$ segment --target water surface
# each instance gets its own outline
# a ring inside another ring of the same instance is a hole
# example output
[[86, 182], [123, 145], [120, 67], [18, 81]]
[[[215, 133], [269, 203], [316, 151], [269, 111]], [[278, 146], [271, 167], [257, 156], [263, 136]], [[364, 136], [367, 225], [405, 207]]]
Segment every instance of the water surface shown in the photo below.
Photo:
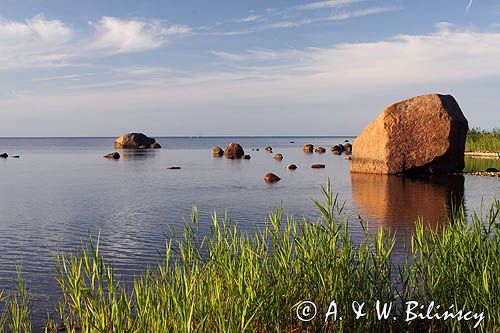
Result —
[[[301, 148], [305, 142], [327, 147], [353, 139], [345, 137], [286, 137], [246, 138], [157, 138], [165, 149], [123, 153], [118, 161], [101, 158], [105, 154], [113, 151], [113, 138], [28, 138], [0, 139], [0, 152], [21, 156], [20, 159], [0, 159], [0, 288], [12, 289], [17, 264], [21, 266], [27, 284], [34, 298], [34, 316], [40, 323], [47, 307], [53, 307], [57, 300], [57, 287], [54, 277], [54, 262], [51, 254], [58, 249], [74, 252], [89, 233], [100, 234], [101, 247], [107, 258], [113, 260], [119, 275], [128, 282], [149, 264], [158, 262], [158, 251], [162, 252], [170, 230], [181, 226], [183, 216], [188, 218], [193, 204], [198, 207], [203, 232], [208, 232], [212, 212], [226, 213], [244, 228], [252, 228], [263, 223], [269, 210], [283, 205], [286, 212], [296, 216], [316, 219], [319, 215], [311, 199], [321, 196], [321, 188], [329, 177], [334, 190], [345, 203], [345, 213], [350, 217], [352, 234], [358, 238], [363, 232], [357, 220], [368, 219], [370, 231], [385, 225], [397, 232], [400, 240], [411, 230], [418, 216], [434, 226], [444, 222], [453, 202], [463, 199], [468, 212], [480, 208], [483, 198], [487, 204], [500, 193], [498, 178], [470, 176], [437, 176], [413, 179], [395, 176], [349, 174], [349, 161], [328, 151], [324, 154], [304, 154]], [[251, 160], [230, 160], [212, 157], [211, 149], [215, 144], [224, 147], [230, 141], [240, 143], [251, 156]], [[264, 184], [263, 177], [266, 172], [274, 172], [283, 179], [275, 184]], [[500, 167], [495, 160], [473, 164], [474, 168], [490, 166]], [[312, 163], [326, 163], [326, 169], [310, 169]], [[282, 153], [285, 159], [280, 162], [273, 160], [274, 153]], [[295, 163], [299, 168], [294, 171], [285, 170], [288, 163]], [[274, 147], [273, 155], [263, 150], [266, 146]], [[168, 166], [181, 166], [181, 170], [168, 170]]]

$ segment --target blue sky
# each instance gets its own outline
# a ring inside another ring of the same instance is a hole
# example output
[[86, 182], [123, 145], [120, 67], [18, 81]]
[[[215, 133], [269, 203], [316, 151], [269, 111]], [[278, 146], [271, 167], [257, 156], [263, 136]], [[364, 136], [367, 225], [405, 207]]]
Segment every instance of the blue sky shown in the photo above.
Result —
[[141, 131], [153, 135], [356, 135], [387, 106], [402, 99], [429, 92], [450, 93], [456, 97], [471, 126], [490, 128], [500, 125], [500, 1], [452, 0], [416, 1], [394, 0], [254, 1], [82, 1], [0, 0], [0, 136], [116, 136], [127, 131]]

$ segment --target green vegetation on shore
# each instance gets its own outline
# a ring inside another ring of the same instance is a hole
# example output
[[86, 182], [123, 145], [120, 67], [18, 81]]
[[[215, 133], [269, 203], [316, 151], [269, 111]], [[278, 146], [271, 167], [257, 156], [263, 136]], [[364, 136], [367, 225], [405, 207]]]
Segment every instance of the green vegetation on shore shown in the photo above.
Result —
[[[360, 241], [354, 242], [341, 206], [328, 185], [324, 190], [324, 203], [315, 202], [322, 215], [320, 222], [297, 221], [283, 216], [281, 211], [270, 213], [268, 222], [265, 226], [250, 233], [243, 233], [238, 225], [214, 215], [210, 235], [200, 238], [198, 215], [195, 208], [178, 241], [169, 241], [161, 264], [145, 272], [129, 290], [116, 281], [112, 266], [99, 253], [99, 242], [91, 240], [76, 253], [57, 253], [57, 279], [63, 295], [58, 311], [59, 319], [50, 319], [45, 331], [56, 331], [61, 324], [70, 332], [275, 332], [290, 331], [361, 332], [404, 331], [470, 331], [478, 320], [415, 320], [407, 322], [404, 304], [412, 299], [426, 305], [433, 301], [447, 311], [452, 304], [455, 312], [461, 309], [485, 314], [477, 331], [493, 331], [500, 326], [500, 200], [493, 201], [486, 215], [466, 215], [462, 207], [455, 208], [449, 222], [439, 230], [424, 230], [423, 223], [418, 221], [402, 262], [397, 266], [391, 256], [395, 243], [395, 234], [382, 229], [374, 236], [366, 232]], [[7, 327], [13, 331], [30, 331], [29, 314], [29, 299], [25, 285], [20, 282], [17, 294], [7, 295], [3, 301], [0, 322], [0, 333]], [[311, 322], [300, 322], [296, 315], [297, 305], [304, 300], [315, 301], [319, 313]], [[375, 315], [374, 301], [394, 302], [390, 319], [378, 320]], [[350, 304], [354, 301], [366, 302], [366, 316], [356, 320]], [[340, 319], [325, 321], [325, 315], [332, 300], [337, 302]]]
[[493, 152], [500, 153], [500, 129], [495, 127], [492, 131], [482, 130], [479, 128], [473, 128], [468, 131], [466, 142], [466, 152]]

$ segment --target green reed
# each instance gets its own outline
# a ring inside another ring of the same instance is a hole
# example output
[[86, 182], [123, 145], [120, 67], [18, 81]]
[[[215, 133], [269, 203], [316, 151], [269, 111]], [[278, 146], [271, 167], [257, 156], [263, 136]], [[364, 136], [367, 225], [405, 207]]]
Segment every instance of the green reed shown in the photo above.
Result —
[[468, 131], [466, 142], [466, 152], [493, 152], [500, 153], [500, 129], [495, 127], [492, 131], [482, 130], [479, 128], [473, 128]]
[[[99, 250], [99, 239], [90, 238], [77, 253], [57, 253], [57, 280], [61, 288], [62, 296], [57, 319], [50, 319], [45, 331], [56, 331], [60, 325], [70, 332], [269, 332], [298, 331], [315, 332], [470, 331], [474, 322], [423, 320], [406, 323], [402, 305], [407, 300], [426, 302], [435, 301], [444, 305], [484, 312], [486, 318], [478, 329], [491, 332], [500, 326], [500, 224], [499, 220], [500, 202], [495, 199], [486, 215], [466, 215], [462, 207], [455, 207], [449, 222], [439, 230], [425, 230], [419, 220], [406, 250], [406, 260], [396, 265], [391, 256], [396, 241], [394, 233], [381, 229], [373, 236], [366, 231], [361, 239], [354, 241], [341, 205], [328, 184], [323, 190], [324, 202], [314, 201], [321, 214], [320, 221], [297, 221], [290, 217], [285, 217], [280, 209], [270, 213], [265, 226], [247, 232], [225, 216], [221, 218], [214, 213], [209, 235], [201, 237], [197, 209], [193, 209], [191, 220], [186, 221], [180, 237], [168, 241], [162, 262], [138, 277], [131, 288], [124, 288], [115, 277], [113, 268], [104, 259]], [[20, 284], [17, 294], [3, 301], [6, 307], [0, 318], [0, 332], [6, 324], [13, 332], [28, 332], [32, 330], [28, 323], [29, 309], [25, 286]], [[379, 320], [372, 314], [357, 320], [350, 309], [352, 301], [366, 302], [371, 309], [376, 299], [396, 304], [394, 311], [395, 320]], [[310, 322], [300, 322], [296, 315], [296, 306], [303, 300], [315, 301], [318, 309], [318, 316]], [[337, 302], [343, 320], [325, 322], [325, 314], [332, 299]]]

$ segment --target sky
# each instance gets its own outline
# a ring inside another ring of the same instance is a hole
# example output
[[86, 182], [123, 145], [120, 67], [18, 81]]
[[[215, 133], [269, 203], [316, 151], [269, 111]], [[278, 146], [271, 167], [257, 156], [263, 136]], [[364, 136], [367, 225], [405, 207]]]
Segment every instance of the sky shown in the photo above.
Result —
[[183, 0], [143, 1], [121, 0], [99, 1], [35, 0], [0, 0], [0, 137], [27, 136], [117, 136], [126, 132], [137, 131], [156, 136], [356, 135], [389, 105], [401, 100], [426, 93], [452, 94], [457, 100], [471, 127], [491, 128], [500, 126], [500, 1], [472, 0], [312, 0], [195, 1]]

